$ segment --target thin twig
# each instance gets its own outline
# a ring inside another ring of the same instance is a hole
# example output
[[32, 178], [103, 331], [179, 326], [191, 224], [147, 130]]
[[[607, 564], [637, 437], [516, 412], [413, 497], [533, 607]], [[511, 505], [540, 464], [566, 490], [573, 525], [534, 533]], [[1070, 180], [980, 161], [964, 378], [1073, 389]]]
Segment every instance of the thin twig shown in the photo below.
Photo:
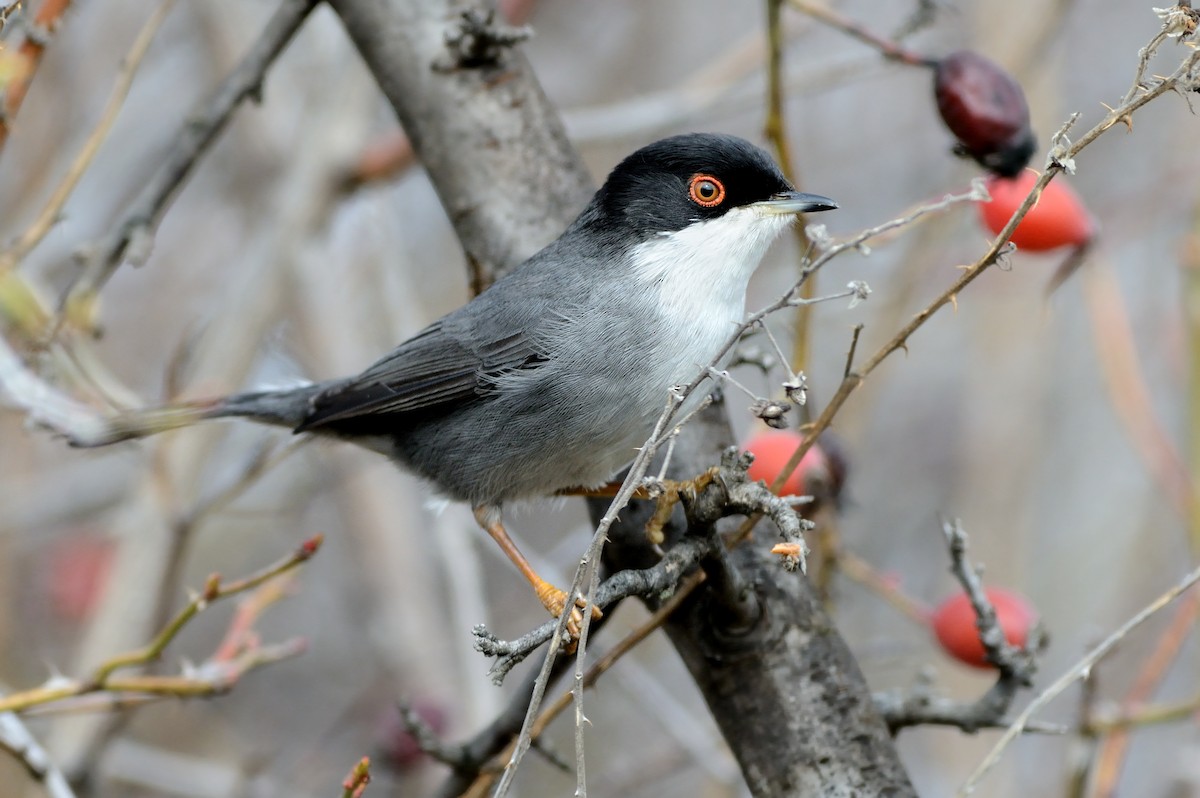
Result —
[[40, 687], [0, 697], [0, 713], [22, 711], [31, 707], [101, 691], [146, 693], [168, 695], [205, 695], [225, 689], [248, 669], [300, 653], [303, 649], [303, 642], [295, 641], [274, 647], [249, 647], [230, 658], [212, 660], [190, 673], [177, 677], [141, 676], [115, 678], [112, 674], [119, 669], [145, 664], [157, 658], [191, 620], [214, 601], [251, 590], [291, 570], [310, 559], [320, 547], [322, 538], [318, 535], [306, 541], [292, 553], [279, 561], [244, 578], [223, 585], [216, 574], [209, 577], [202, 593], [195, 595], [152, 641], [140, 649], [113, 657], [98, 666], [89, 678], [80, 680], [55, 677]]
[[1040, 694], [1021, 712], [962, 786], [957, 793], [961, 798], [970, 795], [983, 777], [998, 761], [1009, 744], [1022, 733], [1034, 715], [1077, 680], [1085, 677], [1112, 649], [1125, 640], [1131, 631], [1166, 606], [1200, 579], [1200, 567], [1189, 573], [1173, 587], [1131, 618], [1092, 650]]
[[122, 60], [116, 82], [99, 120], [48, 201], [30, 226], [9, 249], [0, 254], [0, 275], [10, 271], [38, 244], [53, 227], [61, 216], [62, 208], [106, 139], [129, 93], [137, 71], [155, 36], [175, 4], [175, 0], [163, 0], [144, 23], [129, 51]]
[[912, 66], [928, 67], [934, 65], [934, 60], [908, 49], [897, 43], [872, 32], [859, 24], [841, 15], [824, 5], [810, 0], [788, 0], [789, 4], [795, 9], [868, 45], [877, 50], [887, 59]]
[[17, 760], [34, 781], [38, 782], [51, 798], [75, 798], [75, 794], [65, 776], [46, 751], [29, 731], [21, 719], [11, 712], [0, 713], [0, 751], [5, 751]]
[[[768, 53], [767, 58], [767, 108], [764, 131], [775, 152], [778, 163], [785, 176], [795, 186], [799, 187], [799, 179], [792, 156], [786, 121], [784, 78], [784, 41], [782, 19], [782, 7], [784, 0], [766, 0]], [[799, 372], [809, 369], [813, 310], [801, 304], [796, 311], [793, 341], [793, 353], [790, 361], [792, 370]], [[800, 223], [793, 226], [802, 265], [811, 249], [811, 243], [806, 232], [802, 217]], [[800, 298], [809, 299], [816, 295], [816, 279], [809, 279], [800, 287]]]
[[[1190, 592], [1178, 606], [1168, 627], [1161, 635], [1153, 651], [1146, 657], [1132, 686], [1121, 701], [1121, 716], [1126, 722], [1122, 724], [1109, 724], [1107, 728], [1109, 734], [1100, 745], [1095, 757], [1092, 794], [1096, 798], [1107, 798], [1114, 795], [1123, 762], [1130, 744], [1130, 728], [1139, 725], [1128, 720], [1143, 713], [1143, 706], [1152, 696], [1178, 658], [1200, 612], [1200, 594]], [[1103, 732], [1102, 724], [1095, 724], [1088, 720], [1089, 732]]]
[[251, 49], [201, 109], [187, 118], [157, 172], [152, 176], [111, 233], [89, 250], [86, 265], [68, 292], [63, 303], [64, 313], [79, 303], [89, 304], [124, 260], [141, 263], [148, 257], [157, 226], [201, 157], [232, 118], [233, 113], [243, 101], [261, 97], [266, 72], [293, 37], [316, 4], [316, 0], [283, 0]]
[[977, 569], [967, 559], [967, 537], [959, 519], [943, 521], [943, 531], [951, 558], [951, 571], [964, 589], [977, 618], [976, 625], [987, 660], [1000, 671], [1000, 682], [1009, 682], [1009, 699], [1018, 687], [1031, 685], [1036, 668], [1036, 662], [1033, 655], [1043, 644], [1040, 634], [1027, 641], [1023, 648], [1009, 644], [995, 609], [985, 591]]
[[[670, 616], [704, 580], [704, 572], [696, 571], [685, 578], [667, 601], [646, 620], [631, 631], [588, 668], [581, 681], [584, 690], [593, 687], [602, 675], [609, 670], [624, 656], [632, 651], [651, 634], [662, 626]], [[531, 729], [531, 740], [536, 742], [546, 730], [551, 722], [574, 703], [574, 690], [567, 690], [545, 708], [537, 718]], [[480, 774], [464, 795], [483, 795], [495, 781], [498, 772], [485, 772]], [[511, 757], [511, 745], [499, 758]]]
[[837, 558], [840, 571], [849, 578], [875, 593], [917, 624], [927, 625], [931, 612], [931, 608], [896, 587], [893, 582], [857, 555], [844, 549], [838, 549]]

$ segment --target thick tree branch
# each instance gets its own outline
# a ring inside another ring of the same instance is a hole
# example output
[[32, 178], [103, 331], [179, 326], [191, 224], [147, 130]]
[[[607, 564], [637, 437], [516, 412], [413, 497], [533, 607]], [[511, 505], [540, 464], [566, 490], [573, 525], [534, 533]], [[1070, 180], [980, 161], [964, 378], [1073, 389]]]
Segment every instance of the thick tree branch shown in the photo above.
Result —
[[514, 267], [554, 238], [573, 218], [589, 198], [593, 182], [576, 150], [568, 143], [562, 125], [519, 49], [498, 47], [492, 52], [496, 60], [464, 65], [446, 41], [461, 32], [461, 14], [466, 7], [441, 0], [393, 0], [389, 2], [329, 0], [394, 109], [445, 206], [469, 260], [489, 275]]
[[[899, 761], [887, 727], [876, 712], [872, 697], [853, 657], [826, 614], [806, 578], [784, 570], [765, 539], [734, 549], [728, 558], [743, 583], [753, 586], [761, 611], [756, 622], [746, 626], [743, 616], [733, 625], [717, 595], [701, 586], [668, 622], [666, 630], [689, 668], [744, 773], [752, 795], [916, 795]], [[731, 435], [721, 407], [712, 407], [682, 431], [674, 453], [674, 475], [678, 478], [717, 458]], [[621, 523], [613, 526], [605, 556], [610, 568], [631, 567], [652, 556], [641, 530], [653, 507], [638, 503], [623, 510]], [[675, 522], [666, 529], [668, 541], [684, 535], [683, 523]], [[608, 507], [592, 501], [593, 518]]]

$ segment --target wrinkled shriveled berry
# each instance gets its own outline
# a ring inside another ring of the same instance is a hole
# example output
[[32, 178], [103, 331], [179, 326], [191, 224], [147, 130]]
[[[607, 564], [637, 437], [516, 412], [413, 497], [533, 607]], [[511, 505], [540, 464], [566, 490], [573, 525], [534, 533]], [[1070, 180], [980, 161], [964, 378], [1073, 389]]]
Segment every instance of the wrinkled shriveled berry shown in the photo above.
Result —
[[963, 50], [951, 53], [938, 61], [935, 68], [934, 91], [938, 110], [945, 124], [958, 140], [958, 151], [971, 157], [988, 170], [1005, 177], [1015, 176], [1027, 165], [1036, 147], [1036, 140], [1030, 126], [1029, 110], [1021, 87], [1012, 76], [995, 63], [972, 51]]

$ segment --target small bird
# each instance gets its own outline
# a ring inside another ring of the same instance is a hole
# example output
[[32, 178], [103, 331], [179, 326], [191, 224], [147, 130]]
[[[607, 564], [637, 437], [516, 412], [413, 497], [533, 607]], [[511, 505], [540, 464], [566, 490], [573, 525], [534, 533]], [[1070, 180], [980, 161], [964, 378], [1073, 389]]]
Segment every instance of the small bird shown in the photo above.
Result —
[[233, 395], [204, 405], [203, 418], [238, 417], [356, 443], [383, 454], [428, 481], [445, 497], [470, 503], [478, 522], [501, 546], [552, 614], [561, 615], [568, 597], [539, 576], [509, 538], [500, 513], [506, 503], [605, 486], [626, 466], [649, 436], [672, 386], [689, 382], [711, 362], [743, 317], [747, 284], [774, 238], [800, 213], [836, 209], [836, 203], [822, 196], [798, 193], [763, 150], [738, 137], [713, 134], [686, 134], [663, 139], [636, 151], [618, 164], [576, 220], [555, 240], [462, 307], [429, 325], [357, 376], [288, 389]]

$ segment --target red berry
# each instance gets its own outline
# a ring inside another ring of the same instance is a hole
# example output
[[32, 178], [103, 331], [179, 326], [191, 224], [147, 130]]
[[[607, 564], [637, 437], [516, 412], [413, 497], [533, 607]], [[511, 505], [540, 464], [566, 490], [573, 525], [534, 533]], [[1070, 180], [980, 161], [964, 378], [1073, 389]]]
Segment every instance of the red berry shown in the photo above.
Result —
[[[964, 591], [946, 599], [935, 609], [930, 618], [932, 628], [943, 650], [952, 657], [968, 665], [979, 668], [989, 668], [994, 667], [987, 661], [977, 626], [977, 617], [968, 597]], [[1037, 613], [1028, 601], [1014, 592], [999, 588], [987, 588], [985, 593], [994, 606], [999, 624], [1009, 644], [1018, 647], [1025, 647], [1031, 631], [1037, 621]]]
[[[748, 471], [748, 476], [752, 481], [761, 480], [770, 486], [804, 439], [800, 434], [792, 430], [774, 430], [760, 433], [749, 440], [743, 448], [753, 454], [755, 458]], [[781, 489], [778, 495], [805, 495], [809, 493], [806, 487], [806, 474], [815, 479], [817, 469], [824, 475], [828, 474], [829, 464], [820, 444], [816, 444], [807, 451], [799, 465], [791, 474]]]
[[[1079, 197], [1059, 176], [1047, 185], [1037, 202], [1020, 222], [1010, 240], [1019, 248], [1032, 251], [1045, 251], [1068, 245], [1077, 246], [1089, 241], [1095, 233], [1095, 224]], [[1011, 179], [992, 177], [987, 180], [987, 188], [993, 200], [977, 204], [983, 224], [995, 235], [1000, 232], [1023, 202], [1039, 178], [1038, 174], [1030, 169]]]
[[1026, 166], [1036, 147], [1036, 142], [1031, 129], [1028, 107], [1021, 87], [1012, 76], [995, 63], [977, 53], [967, 50], [954, 52], [939, 60], [935, 66], [934, 87], [935, 101], [943, 121], [958, 140], [961, 151], [991, 171], [1004, 176], [1013, 176]]
[[70, 622], [82, 622], [90, 617], [99, 601], [107, 584], [112, 568], [115, 550], [111, 541], [87, 535], [80, 534], [56, 543], [51, 547], [49, 558], [48, 588], [51, 608], [58, 616]]

